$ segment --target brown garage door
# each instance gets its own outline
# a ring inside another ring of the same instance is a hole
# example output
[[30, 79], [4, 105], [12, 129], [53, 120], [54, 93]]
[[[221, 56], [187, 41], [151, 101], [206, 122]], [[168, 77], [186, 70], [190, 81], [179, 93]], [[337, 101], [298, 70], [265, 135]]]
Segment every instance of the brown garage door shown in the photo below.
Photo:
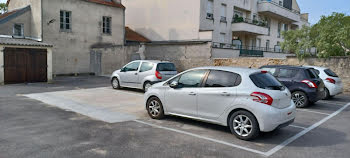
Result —
[[47, 82], [47, 54], [46, 49], [35, 49], [13, 48], [5, 48], [4, 55], [4, 70], [5, 84], [17, 83], [30, 82]]

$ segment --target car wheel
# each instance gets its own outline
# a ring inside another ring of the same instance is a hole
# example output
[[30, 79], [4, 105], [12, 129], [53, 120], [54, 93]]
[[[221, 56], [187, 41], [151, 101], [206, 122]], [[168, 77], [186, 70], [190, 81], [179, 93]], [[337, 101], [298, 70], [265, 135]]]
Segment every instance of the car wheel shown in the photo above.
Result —
[[154, 97], [153, 97], [151, 98], [147, 101], [147, 103], [146, 108], [150, 117], [154, 119], [160, 119], [164, 118], [164, 112], [163, 107], [161, 102], [158, 98]]
[[120, 89], [120, 84], [119, 80], [115, 77], [114, 77], [111, 82], [112, 88], [115, 89]]
[[152, 85], [151, 83], [147, 81], [147, 82], [144, 83], [143, 88], [144, 92], [147, 92], [148, 90]]
[[241, 110], [234, 113], [230, 116], [229, 122], [229, 126], [232, 134], [233, 134], [238, 138], [244, 140], [250, 140], [255, 138], [259, 135], [260, 131], [258, 123], [254, 115], [249, 112]]
[[308, 98], [305, 93], [300, 91], [295, 91], [297, 92], [293, 92], [292, 95], [292, 99], [295, 104], [295, 106], [299, 108], [303, 108], [307, 106], [308, 104], [309, 106], [309, 102]]
[[331, 98], [329, 90], [326, 88], [325, 89], [325, 95], [324, 100], [326, 100]]

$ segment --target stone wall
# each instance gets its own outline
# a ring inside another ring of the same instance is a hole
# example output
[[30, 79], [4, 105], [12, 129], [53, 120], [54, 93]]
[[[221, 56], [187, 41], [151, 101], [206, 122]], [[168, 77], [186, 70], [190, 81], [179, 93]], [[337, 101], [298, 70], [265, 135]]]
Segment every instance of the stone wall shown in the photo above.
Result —
[[188, 43], [179, 43], [157, 44], [147, 44], [146, 47], [145, 55], [147, 60], [163, 60], [173, 62], [175, 63], [179, 72], [192, 68], [196, 67], [205, 66], [209, 66], [213, 65], [213, 63], [211, 57], [211, 43], [209, 42], [190, 43], [192, 42]]
[[310, 65], [323, 67], [327, 67], [331, 69], [338, 74], [341, 78], [343, 82], [344, 86], [344, 91], [349, 93], [350, 91], [350, 57], [333, 57], [328, 59], [310, 58], [305, 59], [301, 61], [294, 57], [289, 57], [287, 59], [283, 59], [261, 58], [242, 58], [220, 59], [214, 59], [214, 62], [213, 60], [215, 66], [230, 66], [247, 67], [258, 68], [265, 65]]

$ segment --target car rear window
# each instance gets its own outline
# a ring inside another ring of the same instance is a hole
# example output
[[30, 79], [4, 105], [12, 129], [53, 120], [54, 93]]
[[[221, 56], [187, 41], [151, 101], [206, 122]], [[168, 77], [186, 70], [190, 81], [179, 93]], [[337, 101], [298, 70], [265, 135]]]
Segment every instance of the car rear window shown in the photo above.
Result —
[[338, 75], [331, 70], [329, 69], [324, 70], [324, 72], [329, 76], [334, 77], [338, 77]]
[[175, 65], [172, 63], [159, 63], [157, 66], [157, 71], [177, 71]]
[[263, 89], [276, 90], [284, 90], [284, 86], [273, 76], [269, 73], [255, 73], [251, 75], [250, 74], [250, 78], [256, 86]]
[[315, 78], [319, 78], [319, 77], [315, 71], [313, 70], [315, 69], [307, 69], [306, 71], [309, 76], [314, 79]]
[[207, 80], [205, 84], [205, 87], [231, 87], [238, 86], [241, 82], [241, 76], [235, 73], [231, 72], [222, 71], [216, 70], [211, 70], [208, 76]]

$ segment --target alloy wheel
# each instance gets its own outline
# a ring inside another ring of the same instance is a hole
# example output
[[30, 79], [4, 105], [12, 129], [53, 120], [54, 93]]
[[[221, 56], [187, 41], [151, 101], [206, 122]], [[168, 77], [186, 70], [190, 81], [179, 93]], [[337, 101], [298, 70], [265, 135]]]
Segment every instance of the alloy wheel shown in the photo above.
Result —
[[113, 89], [114, 88], [116, 89], [119, 88], [119, 82], [115, 77], [112, 82]]
[[295, 93], [292, 97], [293, 102], [294, 102], [297, 107], [301, 107], [304, 106], [306, 100], [305, 96], [304, 96], [299, 93]]
[[149, 105], [148, 110], [149, 108], [149, 112], [153, 117], [157, 117], [159, 114], [161, 109], [160, 104], [157, 100], [152, 100]]
[[243, 115], [238, 115], [234, 118], [233, 123], [233, 128], [236, 133], [240, 136], [246, 137], [247, 136], [252, 132], [252, 122], [247, 116]]

